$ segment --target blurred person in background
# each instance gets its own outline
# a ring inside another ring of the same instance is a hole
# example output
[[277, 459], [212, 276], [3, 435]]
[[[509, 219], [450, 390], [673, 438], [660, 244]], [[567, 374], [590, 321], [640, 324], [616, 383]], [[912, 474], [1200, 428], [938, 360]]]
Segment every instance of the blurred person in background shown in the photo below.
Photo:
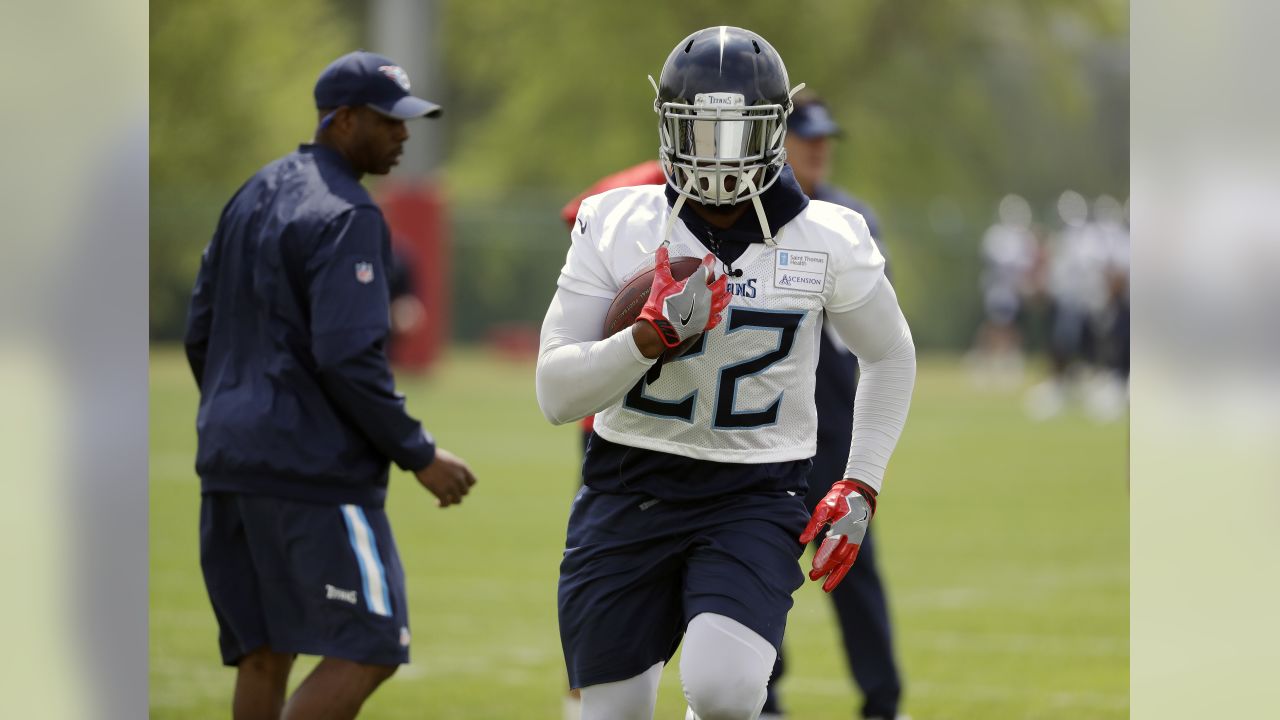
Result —
[[[584, 483], [570, 513], [559, 587], [560, 630], [571, 686], [581, 688], [584, 720], [651, 719], [663, 667], [681, 646], [680, 676], [690, 719], [727, 720], [758, 718], [792, 601], [791, 594], [804, 582], [797, 563], [805, 544], [831, 523], [809, 576], [832, 591], [851, 569], [872, 513], [887, 461], [904, 423], [915, 375], [914, 344], [864, 220], [850, 209], [807, 199], [785, 163], [782, 145], [793, 92], [781, 59], [763, 37], [724, 25], [695, 32], [673, 48], [654, 87], [666, 188], [620, 188], [588, 199], [580, 206], [564, 267], [543, 324], [536, 381], [539, 406], [557, 424], [597, 414], [583, 469]], [[811, 516], [801, 499], [816, 444], [815, 373], [822, 311], [847, 345], [857, 350], [863, 373], [846, 469]], [[635, 323], [606, 339], [601, 335], [607, 313], [625, 280], [652, 267], [655, 271], [648, 299]], [[671, 278], [669, 254], [703, 260], [685, 281]], [[695, 343], [683, 356], [659, 359], [688, 340]]]
[[[405, 120], [438, 114], [440, 107], [410, 94], [408, 77], [391, 59], [358, 51], [338, 58], [319, 75], [314, 92], [319, 121], [313, 142], [265, 166], [238, 190], [225, 208], [204, 255], [190, 303], [185, 347], [199, 391], [197, 471], [201, 479], [200, 555], [206, 586], [218, 624], [223, 663], [238, 668], [231, 712], [235, 719], [354, 719], [367, 697], [408, 658], [409, 632], [403, 570], [384, 508], [390, 461], [411, 472], [446, 507], [459, 503], [476, 481], [466, 463], [436, 445], [397, 394], [384, 349], [390, 330], [391, 239], [383, 214], [359, 182], [363, 174], [385, 175], [396, 162], [409, 135]], [[286, 702], [287, 680], [297, 653], [323, 657]]]
[[983, 267], [980, 281], [984, 308], [984, 318], [969, 360], [976, 381], [983, 386], [1011, 387], [1020, 384], [1024, 367], [1021, 326], [1025, 300], [1033, 290], [1033, 275], [1040, 251], [1039, 244], [1032, 228], [1032, 212], [1029, 203], [1019, 195], [1007, 194], [1001, 200], [998, 207], [998, 221], [984, 232], [981, 248]]
[[1112, 217], [1111, 203], [1122, 218], [1119, 203], [1103, 202], [1102, 211], [1105, 216], [1100, 223], [1095, 209], [1092, 220], [1088, 201], [1078, 192], [1067, 190], [1059, 196], [1057, 207], [1062, 226], [1050, 241], [1043, 288], [1050, 301], [1050, 326], [1049, 337], [1050, 377], [1030, 389], [1026, 398], [1026, 410], [1033, 419], [1044, 420], [1058, 415], [1076, 395], [1080, 397], [1087, 412], [1098, 421], [1116, 420], [1124, 410], [1123, 388], [1116, 385], [1114, 373], [1106, 366], [1108, 335], [1116, 318], [1117, 298], [1127, 284], [1128, 233]]
[[[897, 719], [902, 690], [902, 681], [894, 654], [889, 608], [880, 574], [872, 529], [868, 528], [857, 561], [842, 583], [829, 593], [840, 627], [842, 641], [849, 668], [865, 699], [859, 713], [862, 718]], [[808, 479], [806, 505], [812, 513], [831, 484], [842, 478], [850, 444], [858, 367], [858, 360], [828, 327], [820, 335], [819, 359], [816, 372], [817, 450]], [[805, 89], [795, 96], [795, 108], [788, 121], [786, 140], [787, 159], [803, 192], [812, 199], [835, 203], [854, 210], [863, 217], [874, 242], [886, 259], [885, 276], [892, 278], [878, 222], [869, 205], [828, 182], [832, 167], [833, 142], [843, 134], [823, 100], [816, 94]], [[784, 718], [784, 711], [778, 685], [785, 672], [784, 656], [780, 652], [769, 685], [761, 720]]]
[[1101, 321], [1103, 337], [1101, 365], [1101, 375], [1090, 398], [1090, 408], [1096, 419], [1112, 419], [1122, 413], [1127, 403], [1129, 368], [1130, 332], [1129, 311], [1130, 240], [1127, 212], [1127, 202], [1123, 205], [1111, 195], [1101, 195], [1095, 199], [1093, 207], [1096, 227], [1102, 237], [1107, 256], [1106, 269], [1108, 304]]

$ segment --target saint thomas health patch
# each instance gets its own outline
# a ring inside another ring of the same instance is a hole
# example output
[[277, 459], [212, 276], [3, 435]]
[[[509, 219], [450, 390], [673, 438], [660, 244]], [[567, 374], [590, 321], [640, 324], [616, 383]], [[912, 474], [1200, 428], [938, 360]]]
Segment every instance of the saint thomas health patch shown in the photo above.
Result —
[[775, 253], [774, 286], [783, 289], [820, 293], [824, 291], [828, 259], [828, 253], [824, 252], [787, 249], [777, 249]]

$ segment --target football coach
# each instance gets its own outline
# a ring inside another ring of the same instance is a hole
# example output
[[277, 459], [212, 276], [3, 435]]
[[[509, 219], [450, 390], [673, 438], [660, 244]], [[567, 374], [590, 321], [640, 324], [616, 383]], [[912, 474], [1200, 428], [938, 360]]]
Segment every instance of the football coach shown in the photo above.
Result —
[[[227, 203], [203, 258], [190, 303], [185, 349], [199, 390], [197, 471], [201, 479], [200, 554], [205, 583], [219, 626], [222, 661], [237, 668], [232, 715], [238, 720], [265, 718], [353, 719], [368, 696], [408, 658], [409, 629], [403, 572], [384, 508], [390, 462], [409, 472], [446, 507], [460, 503], [476, 480], [465, 462], [437, 446], [397, 393], [384, 349], [389, 333], [390, 234], [382, 213], [359, 182], [364, 174], [384, 175], [396, 164], [409, 135], [406, 120], [439, 115], [441, 107], [412, 95], [408, 76], [391, 58], [355, 51], [337, 59], [321, 72], [314, 90], [318, 123], [313, 142], [261, 168]], [[298, 653], [323, 657], [286, 703], [285, 693], [292, 662]]]

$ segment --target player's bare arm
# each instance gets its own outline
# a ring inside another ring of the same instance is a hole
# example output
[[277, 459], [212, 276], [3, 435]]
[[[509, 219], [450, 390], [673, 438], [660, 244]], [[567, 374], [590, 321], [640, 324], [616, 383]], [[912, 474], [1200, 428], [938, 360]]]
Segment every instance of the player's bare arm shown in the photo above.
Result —
[[633, 325], [631, 330], [634, 341], [641, 354], [650, 359], [655, 359], [668, 349], [663, 342], [662, 337], [653, 325], [647, 322], [637, 320]]

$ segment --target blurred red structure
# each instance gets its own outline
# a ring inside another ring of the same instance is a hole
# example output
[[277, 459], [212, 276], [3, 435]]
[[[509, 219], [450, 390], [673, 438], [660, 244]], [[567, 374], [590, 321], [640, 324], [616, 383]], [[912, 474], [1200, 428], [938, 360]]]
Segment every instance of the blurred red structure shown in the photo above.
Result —
[[391, 230], [393, 248], [409, 264], [414, 292], [424, 306], [426, 317], [411, 333], [399, 338], [391, 345], [390, 359], [397, 367], [413, 371], [426, 371], [441, 353], [450, 335], [451, 317], [450, 259], [447, 217], [443, 197], [438, 186], [430, 182], [408, 182], [390, 178], [378, 188], [378, 200]]
[[504, 323], [492, 327], [485, 333], [485, 341], [487, 346], [497, 352], [499, 356], [507, 360], [520, 362], [534, 359], [538, 356], [539, 344], [539, 329], [525, 324], [516, 324]]
[[666, 184], [665, 176], [657, 160], [645, 161], [609, 175], [600, 179], [566, 204], [561, 211], [561, 218], [568, 228], [572, 229], [579, 207], [584, 199], [593, 195], [617, 188], [651, 184]]

